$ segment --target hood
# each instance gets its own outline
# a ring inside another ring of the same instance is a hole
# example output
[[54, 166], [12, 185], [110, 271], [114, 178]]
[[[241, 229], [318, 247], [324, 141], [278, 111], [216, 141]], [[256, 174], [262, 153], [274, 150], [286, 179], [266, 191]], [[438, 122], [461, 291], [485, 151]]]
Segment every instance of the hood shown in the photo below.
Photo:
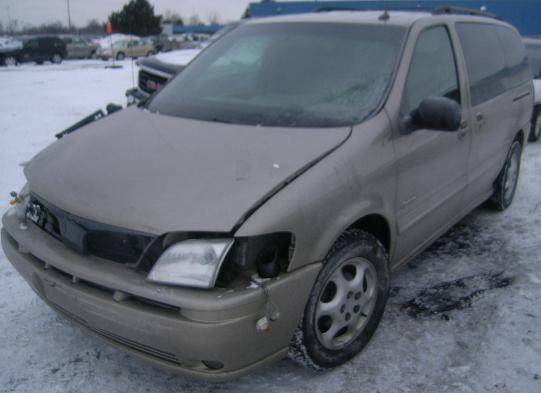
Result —
[[155, 70], [172, 76], [183, 70], [185, 67], [185, 65], [177, 65], [169, 63], [166, 63], [160, 60], [155, 57], [152, 57], [141, 60], [138, 65], [145, 68], [149, 68], [151, 70]]
[[153, 57], [163, 63], [166, 63], [172, 65], [185, 66], [193, 60], [201, 51], [201, 49], [196, 48], [194, 49], [184, 49], [167, 52], [158, 54]]
[[137, 231], [160, 234], [172, 231], [191, 231], [230, 232], [247, 212], [251, 212], [270, 196], [347, 139], [350, 132], [350, 128], [316, 129], [257, 127], [206, 122], [165, 116], [132, 107], [93, 123], [55, 142], [32, 159], [24, 169], [31, 191], [51, 204], [67, 212], [90, 220]]

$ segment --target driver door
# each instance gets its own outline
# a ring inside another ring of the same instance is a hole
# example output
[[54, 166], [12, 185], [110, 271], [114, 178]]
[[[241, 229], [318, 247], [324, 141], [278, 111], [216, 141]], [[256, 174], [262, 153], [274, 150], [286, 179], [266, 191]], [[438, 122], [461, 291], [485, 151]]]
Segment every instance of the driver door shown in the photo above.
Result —
[[[418, 251], [450, 226], [463, 209], [462, 203], [467, 181], [467, 174], [471, 137], [466, 119], [467, 114], [463, 106], [463, 119], [460, 130], [453, 132], [448, 132], [424, 129], [410, 130], [401, 130], [400, 135], [395, 141], [397, 164], [397, 187], [396, 212], [399, 237], [397, 255], [406, 257]], [[419, 35], [411, 58], [411, 62], [403, 92], [400, 114], [401, 121], [417, 109], [423, 100], [429, 97], [446, 97], [462, 104], [463, 97], [455, 53], [448, 27], [439, 25], [426, 28]]]

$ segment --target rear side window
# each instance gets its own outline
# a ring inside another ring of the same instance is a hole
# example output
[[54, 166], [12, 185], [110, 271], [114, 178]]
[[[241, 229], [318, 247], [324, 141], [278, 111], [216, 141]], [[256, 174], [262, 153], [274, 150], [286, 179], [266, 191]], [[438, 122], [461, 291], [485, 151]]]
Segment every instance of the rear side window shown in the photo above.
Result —
[[532, 79], [532, 74], [526, 54], [524, 45], [518, 34], [509, 28], [502, 26], [495, 26], [499, 38], [501, 43], [506, 61], [506, 87], [510, 89], [518, 87]]
[[488, 24], [474, 23], [457, 23], [457, 30], [463, 50], [469, 75], [472, 103], [473, 107], [503, 94], [507, 90], [517, 87], [531, 79], [531, 72], [526, 58], [523, 44], [517, 34], [512, 30], [506, 27]]
[[26, 47], [29, 49], [34, 50], [38, 49], [39, 41], [35, 39], [31, 40], [30, 40], [26, 43]]
[[417, 41], [411, 62], [401, 107], [401, 115], [407, 115], [417, 109], [422, 101], [429, 97], [446, 97], [454, 100], [460, 104], [460, 96], [459, 83], [457, 75], [457, 70], [454, 53], [447, 29], [443, 26], [437, 26], [422, 32]]
[[539, 43], [540, 44], [526, 43], [526, 52], [532, 71], [533, 76], [536, 78], [541, 78], [541, 39]]

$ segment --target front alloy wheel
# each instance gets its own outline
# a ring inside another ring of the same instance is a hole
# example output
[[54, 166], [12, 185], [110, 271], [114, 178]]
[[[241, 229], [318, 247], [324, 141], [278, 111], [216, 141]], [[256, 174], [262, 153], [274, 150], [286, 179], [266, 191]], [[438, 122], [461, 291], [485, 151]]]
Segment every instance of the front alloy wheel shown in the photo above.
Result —
[[340, 265], [329, 279], [319, 299], [315, 316], [317, 337], [324, 347], [330, 350], [340, 350], [349, 344], [362, 332], [373, 312], [377, 296], [377, 273], [371, 262], [363, 258], [353, 258]]
[[290, 358], [316, 370], [332, 368], [341, 365], [355, 356], [365, 347], [374, 333], [382, 317], [389, 291], [389, 261], [385, 247], [373, 235], [358, 229], [349, 229], [338, 239], [327, 256], [313, 288], [300, 323], [290, 344]]

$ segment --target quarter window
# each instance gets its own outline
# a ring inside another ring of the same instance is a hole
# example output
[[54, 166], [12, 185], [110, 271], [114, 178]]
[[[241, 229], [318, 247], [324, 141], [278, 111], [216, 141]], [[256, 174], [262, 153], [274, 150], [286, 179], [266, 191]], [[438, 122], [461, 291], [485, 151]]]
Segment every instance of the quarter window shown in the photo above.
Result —
[[518, 87], [523, 84], [530, 81], [533, 77], [528, 60], [526, 56], [524, 45], [518, 34], [509, 28], [504, 26], [494, 26], [501, 43], [506, 61], [506, 73], [505, 80], [507, 89], [512, 89]]
[[406, 84], [401, 109], [401, 114], [406, 115], [410, 114], [419, 107], [420, 103], [425, 99], [429, 97], [446, 97], [460, 103], [460, 93], [455, 58], [449, 35], [447, 29], [443, 26], [437, 26], [429, 29], [423, 32], [419, 37], [414, 51]]

